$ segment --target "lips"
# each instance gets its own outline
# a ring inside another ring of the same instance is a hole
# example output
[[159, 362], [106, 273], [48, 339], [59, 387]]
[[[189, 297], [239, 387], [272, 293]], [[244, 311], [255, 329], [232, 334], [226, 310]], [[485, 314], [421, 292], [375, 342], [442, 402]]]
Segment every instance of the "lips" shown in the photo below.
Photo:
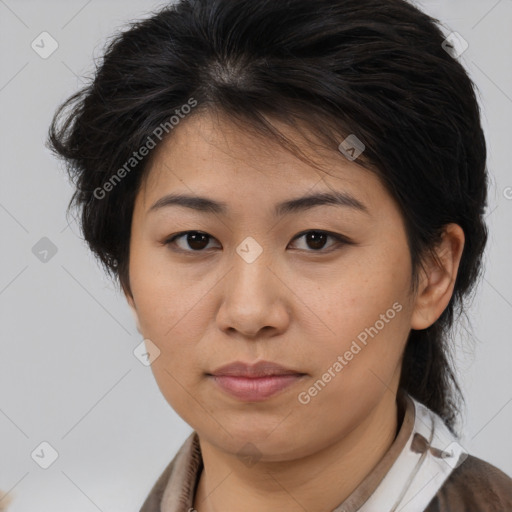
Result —
[[208, 375], [223, 391], [240, 400], [253, 402], [265, 400], [277, 393], [292, 385], [303, 378], [306, 374], [282, 366], [268, 361], [260, 361], [254, 364], [249, 364], [241, 362], [236, 362], [220, 367]]
[[241, 362], [234, 362], [221, 367], [213, 371], [211, 375], [218, 376], [231, 376], [251, 378], [255, 378], [269, 376], [303, 374], [303, 373], [290, 369], [284, 367], [276, 363], [265, 361], [260, 361], [253, 364], [249, 364]]

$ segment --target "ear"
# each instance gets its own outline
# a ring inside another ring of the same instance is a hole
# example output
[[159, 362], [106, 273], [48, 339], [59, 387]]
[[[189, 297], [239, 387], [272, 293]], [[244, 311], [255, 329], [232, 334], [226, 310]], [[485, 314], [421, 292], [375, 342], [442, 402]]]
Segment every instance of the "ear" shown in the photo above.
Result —
[[464, 230], [457, 224], [451, 223], [446, 226], [440, 243], [435, 250], [442, 266], [431, 257], [425, 264], [426, 271], [422, 268], [419, 288], [415, 300], [411, 321], [411, 328], [417, 330], [425, 329], [432, 325], [441, 315], [448, 305], [453, 293], [454, 286], [465, 242]]
[[141, 331], [139, 318], [135, 302], [132, 293], [128, 290], [126, 289], [124, 285], [122, 285], [122, 289], [128, 304], [133, 314], [135, 321], [137, 330], [142, 336], [142, 331]]

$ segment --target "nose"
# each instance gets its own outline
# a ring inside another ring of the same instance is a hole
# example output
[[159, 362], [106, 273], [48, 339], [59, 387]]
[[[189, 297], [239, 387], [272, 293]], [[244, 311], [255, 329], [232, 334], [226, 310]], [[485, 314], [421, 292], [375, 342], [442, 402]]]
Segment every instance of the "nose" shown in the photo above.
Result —
[[228, 334], [238, 332], [241, 336], [251, 339], [274, 336], [286, 330], [290, 320], [290, 305], [288, 301], [291, 293], [279, 271], [272, 263], [271, 259], [264, 251], [255, 258], [246, 258], [243, 252], [233, 254], [231, 270], [227, 273], [220, 288], [221, 298], [221, 303], [217, 313], [217, 326]]

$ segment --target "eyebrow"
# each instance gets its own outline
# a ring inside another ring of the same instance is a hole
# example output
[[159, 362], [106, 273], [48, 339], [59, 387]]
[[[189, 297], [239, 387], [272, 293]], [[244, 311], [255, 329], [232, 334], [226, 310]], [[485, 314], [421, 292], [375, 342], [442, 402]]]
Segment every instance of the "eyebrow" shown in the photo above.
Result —
[[[346, 192], [337, 191], [335, 192], [327, 192], [304, 196], [278, 203], [275, 207], [274, 212], [274, 216], [282, 216], [307, 210], [317, 206], [330, 205], [340, 207], [347, 207], [365, 213], [369, 215], [370, 213], [367, 207], [352, 195]], [[169, 194], [157, 200], [149, 209], [147, 213], [164, 208], [174, 206], [189, 208], [196, 211], [216, 214], [227, 215], [229, 206], [225, 203], [201, 196], [182, 194]]]

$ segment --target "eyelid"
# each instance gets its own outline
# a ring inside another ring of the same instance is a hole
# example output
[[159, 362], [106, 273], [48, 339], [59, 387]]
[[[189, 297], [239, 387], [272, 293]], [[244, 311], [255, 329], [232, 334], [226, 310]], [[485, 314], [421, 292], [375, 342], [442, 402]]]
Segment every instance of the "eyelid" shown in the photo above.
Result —
[[[337, 244], [333, 244], [329, 249], [310, 250], [298, 249], [307, 253], [318, 254], [327, 254], [335, 250], [337, 247], [345, 245], [354, 245], [354, 242], [344, 235], [321, 229], [307, 229], [294, 236], [292, 242], [312, 232], [323, 234], [335, 240]], [[212, 236], [205, 232], [198, 230], [189, 230], [176, 233], [165, 239], [161, 244], [165, 246], [169, 246], [174, 244], [175, 240], [191, 233], [206, 235], [210, 239], [217, 240]], [[205, 249], [196, 251], [177, 248], [178, 249], [171, 249], [176, 252], [188, 254], [194, 254], [199, 255], [208, 251]]]

